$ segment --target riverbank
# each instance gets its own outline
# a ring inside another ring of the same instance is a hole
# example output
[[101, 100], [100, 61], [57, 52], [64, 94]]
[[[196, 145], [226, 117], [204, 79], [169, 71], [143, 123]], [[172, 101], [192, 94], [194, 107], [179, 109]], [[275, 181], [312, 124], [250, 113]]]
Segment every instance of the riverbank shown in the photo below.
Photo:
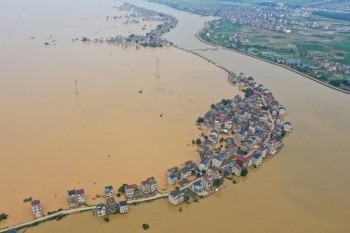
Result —
[[211, 46], [229, 51], [241, 54], [269, 63], [286, 69], [300, 75], [318, 83], [333, 89], [340, 92], [347, 94], [350, 94], [350, 91], [347, 91], [336, 87], [329, 84], [323, 82], [317, 79], [300, 72], [291, 68], [287, 66], [282, 64], [276, 63], [272, 61], [256, 56], [236, 50], [227, 48], [222, 46], [219, 46], [213, 43], [211, 43], [201, 38], [200, 35], [201, 34], [204, 27], [203, 27], [197, 31], [195, 35], [195, 37], [203, 43], [204, 43]]

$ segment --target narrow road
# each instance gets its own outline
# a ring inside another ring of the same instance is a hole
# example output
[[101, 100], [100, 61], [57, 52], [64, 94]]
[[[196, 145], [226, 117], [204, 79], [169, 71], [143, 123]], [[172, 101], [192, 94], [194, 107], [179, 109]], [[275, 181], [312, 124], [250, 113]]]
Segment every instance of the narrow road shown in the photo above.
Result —
[[75, 209], [62, 210], [62, 211], [49, 215], [44, 216], [25, 223], [16, 225], [11, 227], [5, 228], [0, 230], [0, 232], [5, 232], [10, 229], [17, 228], [25, 226], [38, 222], [44, 221], [50, 218], [57, 216], [61, 214], [71, 214], [83, 211], [95, 209], [96, 207], [97, 206], [92, 206], [90, 207], [83, 207]]
[[[44, 221], [50, 218], [63, 214], [67, 214], [67, 215], [81, 212], [82, 211], [93, 210], [97, 207], [95, 206], [91, 206], [87, 207], [82, 207], [74, 209], [63, 210], [59, 212], [49, 215], [44, 216], [40, 218], [35, 219], [31, 221], [13, 226], [7, 228], [1, 229], [0, 228], [0, 233], [2, 232], [6, 232], [11, 229], [15, 228], [19, 228], [25, 226], [35, 223]], [[169, 194], [169, 192], [165, 193], [160, 193], [154, 196], [145, 198], [128, 201], [128, 204], [138, 203], [148, 201], [154, 200], [160, 198], [167, 197]], [[195, 182], [199, 179], [199, 178], [194, 180], [185, 186], [179, 189], [181, 190], [185, 189], [189, 187]]]

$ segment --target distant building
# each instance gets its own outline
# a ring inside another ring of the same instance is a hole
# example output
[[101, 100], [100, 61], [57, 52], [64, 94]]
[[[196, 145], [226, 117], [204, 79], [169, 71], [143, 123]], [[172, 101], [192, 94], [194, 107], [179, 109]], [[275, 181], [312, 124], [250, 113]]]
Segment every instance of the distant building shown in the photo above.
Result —
[[191, 169], [190, 168], [185, 166], [185, 167], [180, 170], [181, 178], [186, 178], [191, 175]]
[[281, 108], [280, 106], [278, 110], [279, 114], [279, 115], [284, 116], [286, 115], [286, 110], [282, 105]]
[[130, 199], [134, 198], [135, 190], [134, 191], [134, 186], [132, 185], [125, 185], [125, 193], [127, 198]]
[[234, 164], [236, 165], [233, 165], [232, 169], [232, 173], [236, 176], [241, 176], [242, 168], [239, 164]]
[[288, 132], [292, 132], [292, 126], [290, 122], [285, 122], [287, 123], [284, 123], [283, 127], [284, 131]]
[[122, 202], [118, 202], [119, 212], [122, 213], [127, 213], [128, 211], [128, 206], [127, 201], [120, 201]]
[[78, 196], [75, 189], [73, 190], [71, 190], [67, 191], [67, 196], [70, 209], [71, 208], [78, 208], [80, 205], [78, 200]]
[[96, 206], [97, 216], [100, 217], [101, 217], [106, 215], [106, 205], [104, 204], [99, 204]]
[[112, 214], [117, 213], [118, 209], [117, 203], [116, 203], [114, 198], [113, 197], [109, 197], [108, 199], [107, 197], [107, 201], [105, 207], [106, 207], [105, 211], [107, 215], [110, 214]]
[[115, 196], [114, 195], [114, 193], [113, 186], [105, 186], [105, 197], [108, 198]]
[[211, 190], [213, 187], [213, 177], [207, 174], [205, 174], [204, 176], [203, 174], [202, 181], [203, 185], [206, 190]]
[[149, 177], [151, 178], [148, 178], [150, 185], [151, 193], [153, 193], [157, 191], [157, 183], [154, 177]]
[[257, 166], [261, 164], [262, 162], [262, 157], [261, 153], [255, 153], [253, 156], [252, 161], [253, 159], [253, 165]]
[[167, 178], [167, 183], [170, 185], [175, 185], [177, 180], [177, 176], [174, 174], [170, 174]]
[[39, 218], [43, 216], [42, 209], [40, 202], [40, 200], [35, 200], [31, 202], [32, 210], [33, 216], [34, 214], [34, 218]]
[[203, 180], [199, 180], [193, 183], [191, 188], [193, 192], [194, 191], [196, 193], [202, 193], [204, 191], [204, 187], [202, 181]]
[[177, 189], [171, 192], [170, 193], [168, 197], [169, 202], [173, 204], [174, 205], [176, 205], [184, 201], [185, 193], [182, 191]]
[[209, 166], [210, 164], [210, 158], [207, 158], [203, 159], [199, 165], [199, 170], [204, 171], [202, 170], [206, 170]]
[[81, 204], [85, 203], [85, 194], [84, 189], [80, 189], [76, 190], [76, 193], [79, 204]]
[[141, 182], [140, 187], [143, 193], [147, 195], [150, 194], [152, 194], [157, 191], [157, 183], [154, 177], [151, 177], [146, 180]]

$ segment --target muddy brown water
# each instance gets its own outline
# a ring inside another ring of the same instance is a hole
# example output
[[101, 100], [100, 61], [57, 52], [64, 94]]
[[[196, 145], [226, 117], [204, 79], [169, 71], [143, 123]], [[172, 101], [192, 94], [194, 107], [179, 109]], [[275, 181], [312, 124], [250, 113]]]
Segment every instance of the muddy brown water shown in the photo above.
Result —
[[[85, 187], [89, 199], [101, 192], [105, 184], [117, 185], [126, 182], [137, 182], [144, 177], [154, 175], [164, 182], [164, 169], [190, 159], [197, 159], [195, 149], [187, 144], [200, 133], [192, 122], [206, 111], [211, 103], [236, 94], [237, 90], [226, 82], [225, 73], [209, 63], [188, 53], [171, 48], [157, 49], [125, 50], [104, 45], [87, 45], [67, 43], [46, 48], [25, 38], [27, 42], [1, 45], [1, 124], [1, 156], [0, 173], [2, 177], [12, 176], [8, 179], [1, 179], [1, 209], [13, 216], [1, 226], [31, 218], [30, 208], [21, 201], [28, 196], [38, 197], [42, 200], [45, 211], [66, 206], [65, 190], [72, 187]], [[95, 217], [90, 212], [69, 216], [59, 222], [47, 222], [26, 232], [112, 232], [116, 230], [123, 232], [143, 232], [141, 225], [148, 222], [151, 232], [318, 232], [347, 232], [349, 228], [350, 194], [349, 178], [350, 120], [349, 95], [340, 93], [286, 70], [250, 57], [220, 49], [198, 53], [237, 72], [244, 72], [271, 89], [276, 97], [287, 109], [287, 119], [293, 123], [294, 132], [286, 138], [283, 149], [256, 169], [252, 169], [246, 179], [239, 179], [237, 185], [227, 181], [219, 192], [197, 203], [173, 207], [165, 200], [130, 207], [130, 214], [112, 216], [109, 224]], [[137, 4], [174, 15], [179, 18], [179, 26], [165, 36], [188, 50], [209, 47], [195, 39], [194, 35], [207, 19], [175, 10], [156, 4], [139, 1], [132, 1]], [[160, 58], [160, 80], [154, 78], [155, 58]], [[74, 79], [78, 79], [80, 91], [79, 97], [74, 96]], [[9, 39], [1, 34], [2, 42]]]

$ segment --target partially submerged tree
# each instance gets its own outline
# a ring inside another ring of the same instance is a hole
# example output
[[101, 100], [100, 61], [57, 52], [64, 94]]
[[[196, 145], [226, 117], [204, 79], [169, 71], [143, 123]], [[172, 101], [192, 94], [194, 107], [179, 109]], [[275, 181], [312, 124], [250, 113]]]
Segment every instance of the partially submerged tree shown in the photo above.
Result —
[[8, 215], [4, 213], [1, 213], [0, 216], [0, 221], [5, 220], [8, 218]]

